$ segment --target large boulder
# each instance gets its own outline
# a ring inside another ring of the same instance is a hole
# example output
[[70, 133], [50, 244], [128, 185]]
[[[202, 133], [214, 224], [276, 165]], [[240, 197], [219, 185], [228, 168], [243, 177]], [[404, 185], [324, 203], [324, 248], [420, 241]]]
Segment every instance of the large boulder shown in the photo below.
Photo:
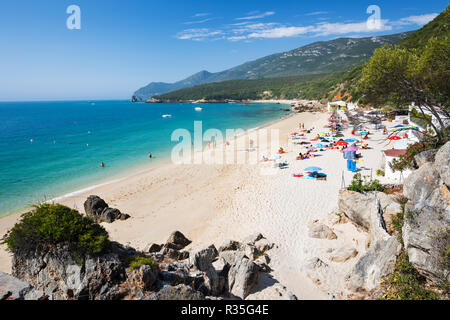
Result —
[[212, 263], [216, 258], [218, 256], [218, 252], [214, 245], [212, 245], [207, 248], [198, 250], [197, 250], [191, 253], [190, 256], [189, 261], [190, 259], [190, 264], [198, 269], [198, 270], [205, 271], [211, 268], [212, 264]]
[[223, 291], [225, 280], [216, 270], [213, 265], [213, 261], [217, 258], [218, 252], [214, 245], [212, 245], [207, 248], [195, 251], [190, 254], [189, 264], [199, 270], [205, 273], [205, 286], [207, 289], [206, 295], [218, 295]]
[[123, 214], [120, 210], [114, 208], [110, 208], [104, 200], [97, 196], [91, 194], [84, 203], [84, 207], [86, 215], [94, 219], [98, 223], [102, 222], [111, 223], [117, 220], [125, 220], [131, 217], [127, 214]]
[[245, 256], [241, 259], [236, 259], [234, 263], [231, 267], [228, 274], [228, 286], [230, 294], [234, 296], [239, 298], [244, 299], [251, 293], [251, 291], [256, 285], [258, 281], [259, 269], [257, 265]]
[[[448, 241], [448, 233], [450, 229], [450, 211], [438, 213], [434, 208], [426, 207], [418, 211], [411, 207], [406, 206], [405, 222], [403, 228], [403, 237], [404, 245], [411, 263], [420, 273], [428, 279], [437, 283], [443, 280], [450, 280], [450, 271], [447, 263], [442, 260], [442, 252], [450, 245]], [[444, 239], [447, 233], [447, 240]]]
[[336, 234], [327, 226], [316, 221], [309, 225], [309, 236], [313, 238], [319, 239], [336, 240], [337, 238]]
[[188, 245], [192, 243], [192, 241], [186, 238], [181, 232], [177, 231], [174, 231], [170, 236], [165, 245], [167, 247], [171, 249], [177, 250], [181, 250], [188, 246]]
[[404, 183], [404, 195], [413, 203], [416, 210], [419, 210], [426, 206], [432, 206], [429, 200], [434, 191], [439, 187], [439, 176], [438, 172], [435, 168], [434, 164], [428, 162], [423, 165], [407, 177]]
[[379, 287], [381, 279], [394, 271], [394, 269], [397, 257], [401, 250], [401, 245], [395, 237], [391, 237], [386, 240], [380, 240], [375, 243], [364, 256], [360, 258], [348, 276], [348, 288], [354, 291], [370, 291]]
[[382, 222], [378, 213], [376, 199], [380, 200], [380, 204], [383, 211], [390, 212], [400, 211], [400, 207], [393, 198], [380, 192], [359, 193], [346, 190], [341, 190], [339, 194], [338, 205], [340, 212], [345, 214], [354, 224], [368, 232], [369, 236], [369, 243], [372, 244], [379, 240], [387, 240], [389, 235], [382, 225]]
[[9, 274], [4, 273], [0, 271], [0, 300], [39, 300], [46, 299], [44, 292], [36, 289], [28, 283]]

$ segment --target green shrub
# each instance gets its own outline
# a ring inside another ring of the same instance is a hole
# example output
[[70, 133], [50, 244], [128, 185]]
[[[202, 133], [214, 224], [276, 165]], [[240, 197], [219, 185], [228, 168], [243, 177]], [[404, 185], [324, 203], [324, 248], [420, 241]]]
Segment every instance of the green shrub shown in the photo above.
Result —
[[385, 171], [380, 169], [378, 170], [377, 170], [376, 174], [379, 176], [383, 176], [384, 178], [385, 174]]
[[150, 266], [155, 272], [158, 267], [158, 265], [150, 258], [141, 257], [137, 256], [131, 256], [133, 257], [129, 257], [127, 261], [127, 268], [128, 266], [131, 270], [132, 271], [140, 268], [141, 266], [146, 265]]
[[356, 173], [358, 174], [355, 174], [351, 183], [349, 187], [348, 186], [348, 190], [357, 192], [361, 193], [373, 191], [378, 191], [383, 192], [385, 191], [385, 187], [377, 180], [367, 181], [367, 179], [362, 177], [361, 173]]
[[425, 286], [426, 282], [425, 278], [418, 273], [418, 272], [409, 261], [408, 256], [406, 252], [402, 252], [398, 258], [395, 267], [395, 271], [390, 275], [383, 279], [381, 286], [384, 293], [381, 298], [384, 300], [440, 300], [440, 295], [434, 291], [428, 290]]
[[86, 255], [97, 255], [107, 252], [111, 247], [107, 231], [103, 227], [96, 223], [92, 219], [82, 215], [77, 211], [58, 204], [45, 204], [38, 207], [33, 211], [23, 214], [20, 221], [11, 229], [4, 240], [9, 251], [16, 253], [26, 251], [33, 251], [39, 247], [47, 247], [62, 243], [68, 243], [72, 251], [77, 257], [83, 257]]

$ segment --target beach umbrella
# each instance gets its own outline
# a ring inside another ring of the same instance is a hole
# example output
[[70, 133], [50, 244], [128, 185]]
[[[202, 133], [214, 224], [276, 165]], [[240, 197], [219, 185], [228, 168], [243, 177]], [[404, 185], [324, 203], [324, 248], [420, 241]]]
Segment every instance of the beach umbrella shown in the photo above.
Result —
[[324, 147], [324, 145], [320, 143], [316, 144], [317, 147]]
[[347, 146], [349, 143], [345, 141], [340, 141], [335, 144], [338, 146]]
[[392, 141], [397, 141], [402, 139], [403, 138], [396, 136], [391, 137], [387, 138]]
[[345, 142], [352, 143], [356, 142], [359, 140], [353, 139], [346, 139]]
[[366, 135], [369, 133], [365, 131], [362, 132], [360, 132], [360, 135]]
[[346, 152], [354, 152], [358, 151], [358, 148], [356, 147], [350, 147], [343, 150]]
[[322, 171], [322, 168], [318, 167], [316, 167], [312, 166], [312, 167], [305, 168], [305, 172], [313, 172]]

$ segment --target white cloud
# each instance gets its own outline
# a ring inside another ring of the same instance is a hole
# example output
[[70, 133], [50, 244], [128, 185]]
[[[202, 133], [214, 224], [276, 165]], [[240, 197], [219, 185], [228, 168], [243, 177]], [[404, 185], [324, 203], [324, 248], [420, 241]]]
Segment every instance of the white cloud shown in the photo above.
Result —
[[193, 16], [195, 18], [208, 16], [211, 14], [209, 13], [198, 13]]
[[[308, 25], [300, 26], [271, 22], [263, 23], [261, 22], [247, 21], [222, 26], [219, 30], [212, 30], [204, 28], [185, 30], [176, 35], [178, 39], [193, 40], [199, 41], [204, 40], [211, 40], [226, 39], [230, 41], [248, 41], [252, 39], [269, 39], [293, 37], [305, 35], [309, 37], [334, 36], [340, 36], [345, 35], [350, 37], [357, 35], [369, 35], [381, 32], [394, 30], [404, 26], [423, 25], [434, 19], [438, 15], [433, 13], [416, 16], [410, 16], [395, 21], [385, 20], [380, 21], [379, 28], [375, 29], [371, 28], [367, 21], [355, 22], [340, 22], [332, 23], [324, 21]], [[249, 20], [258, 19], [254, 17], [266, 16], [272, 12], [267, 12], [262, 14], [238, 19], [244, 20], [245, 19]]]
[[313, 12], [305, 14], [306, 16], [310, 16], [323, 15], [328, 14], [328, 12], [326, 11], [315, 11], [317, 12]]
[[269, 11], [261, 14], [255, 15], [253, 15], [245, 17], [236, 18], [236, 20], [249, 20], [260, 19], [265, 17], [274, 15], [275, 13], [276, 12]]
[[177, 38], [181, 40], [190, 40], [199, 41], [210, 40], [214, 40], [213, 38], [223, 34], [223, 32], [219, 30], [212, 30], [205, 28], [197, 28], [195, 29], [188, 29], [181, 32], [176, 35], [176, 39]]
[[437, 13], [433, 13], [431, 14], [427, 14], [421, 15], [411, 16], [404, 18], [401, 19], [395, 22], [393, 22], [393, 25], [417, 25], [421, 26], [426, 24], [434, 19], [439, 15]]
[[208, 18], [206, 19], [195, 21], [184, 22], [184, 24], [188, 25], [195, 24], [199, 24], [204, 23], [215, 19], [213, 18]]

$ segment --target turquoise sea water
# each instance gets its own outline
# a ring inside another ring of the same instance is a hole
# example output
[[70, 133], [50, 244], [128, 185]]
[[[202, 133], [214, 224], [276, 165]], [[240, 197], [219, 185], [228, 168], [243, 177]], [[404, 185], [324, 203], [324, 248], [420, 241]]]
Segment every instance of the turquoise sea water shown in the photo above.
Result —
[[[177, 142], [171, 142], [171, 134], [175, 129], [182, 128], [193, 131], [195, 121], [203, 121], [203, 131], [212, 128], [223, 130], [228, 129], [249, 129], [280, 118], [286, 115], [280, 105], [268, 104], [202, 104], [203, 112], [198, 112], [193, 109], [199, 105], [185, 104], [153, 104], [133, 103], [126, 101], [73, 101], [69, 102], [24, 102], [0, 103], [0, 216], [24, 209], [38, 202], [51, 199], [71, 192], [107, 181], [121, 173], [170, 156], [171, 149]], [[149, 151], [155, 156], [155, 160], [149, 160], [148, 155]], [[161, 118], [165, 114], [171, 114], [172, 118]], [[105, 162], [106, 168], [100, 168], [100, 162]]]

